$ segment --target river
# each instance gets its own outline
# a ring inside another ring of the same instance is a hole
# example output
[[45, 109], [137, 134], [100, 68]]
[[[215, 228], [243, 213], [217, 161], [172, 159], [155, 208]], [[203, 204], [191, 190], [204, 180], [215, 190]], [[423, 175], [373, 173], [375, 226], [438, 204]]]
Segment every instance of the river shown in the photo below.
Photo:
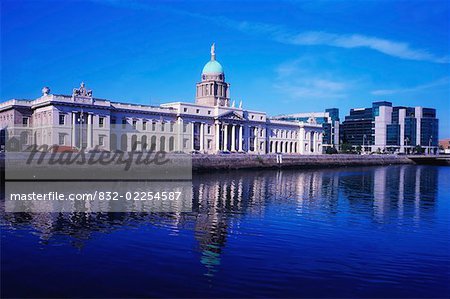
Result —
[[450, 297], [450, 167], [399, 165], [395, 166], [304, 170], [279, 170], [215, 172], [194, 175], [192, 183], [192, 212], [138, 213], [10, 213], [1, 212], [1, 261], [2, 297], [369, 297]]

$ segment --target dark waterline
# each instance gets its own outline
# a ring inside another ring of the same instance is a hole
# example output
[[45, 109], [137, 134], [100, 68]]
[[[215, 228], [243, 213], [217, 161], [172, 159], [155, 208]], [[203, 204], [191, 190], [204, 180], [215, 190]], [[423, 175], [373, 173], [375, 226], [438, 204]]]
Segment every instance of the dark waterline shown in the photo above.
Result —
[[195, 175], [193, 182], [193, 213], [140, 214], [134, 213], [74, 214], [14, 214], [1, 212], [1, 297], [450, 297], [450, 167], [418, 166], [397, 166], [318, 170], [244, 171]]

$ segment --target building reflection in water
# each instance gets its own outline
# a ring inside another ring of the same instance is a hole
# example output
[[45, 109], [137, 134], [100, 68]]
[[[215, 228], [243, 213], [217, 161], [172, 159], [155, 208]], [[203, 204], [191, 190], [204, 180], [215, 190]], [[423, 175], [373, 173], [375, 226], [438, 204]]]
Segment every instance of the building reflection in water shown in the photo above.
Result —
[[315, 170], [281, 170], [221, 172], [195, 175], [192, 183], [193, 189], [192, 212], [148, 213], [9, 213], [1, 212], [0, 218], [3, 229], [30, 227], [37, 232], [43, 244], [47, 244], [55, 236], [64, 236], [75, 246], [80, 247], [97, 232], [108, 233], [125, 226], [138, 226], [147, 224], [170, 227], [176, 235], [177, 230], [187, 229], [194, 231], [201, 257], [200, 261], [207, 268], [206, 275], [213, 275], [218, 266], [229, 236], [239, 229], [242, 219], [247, 216], [263, 218], [267, 208], [276, 205], [295, 212], [294, 217], [313, 217], [319, 213], [326, 215], [334, 215], [345, 213], [366, 217], [376, 223], [395, 220], [400, 222], [407, 217], [417, 220], [423, 217], [433, 217], [438, 183], [438, 168], [404, 165], [402, 166]]

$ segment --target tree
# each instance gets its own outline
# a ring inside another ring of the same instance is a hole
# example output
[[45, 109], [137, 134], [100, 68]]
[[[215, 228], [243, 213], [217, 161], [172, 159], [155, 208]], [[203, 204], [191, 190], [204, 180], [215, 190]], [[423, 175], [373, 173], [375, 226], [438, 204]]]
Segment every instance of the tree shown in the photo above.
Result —
[[417, 154], [424, 154], [425, 151], [424, 148], [423, 149], [420, 145], [416, 145], [414, 148], [414, 152]]
[[332, 147], [327, 147], [325, 151], [326, 154], [337, 154], [338, 152], [334, 146]]
[[354, 153], [353, 150], [353, 148], [351, 144], [347, 143], [342, 143], [341, 148], [341, 152], [344, 153]]

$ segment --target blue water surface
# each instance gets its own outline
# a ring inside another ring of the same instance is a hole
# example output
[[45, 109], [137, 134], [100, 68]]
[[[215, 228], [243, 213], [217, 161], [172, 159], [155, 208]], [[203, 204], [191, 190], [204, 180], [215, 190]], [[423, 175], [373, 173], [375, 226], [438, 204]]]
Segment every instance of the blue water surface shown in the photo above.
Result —
[[34, 214], [1, 212], [1, 297], [309, 297], [450, 297], [450, 167], [401, 165], [397, 166], [308, 170], [279, 170], [218, 172], [193, 175], [193, 211], [189, 213], [44, 213]]

